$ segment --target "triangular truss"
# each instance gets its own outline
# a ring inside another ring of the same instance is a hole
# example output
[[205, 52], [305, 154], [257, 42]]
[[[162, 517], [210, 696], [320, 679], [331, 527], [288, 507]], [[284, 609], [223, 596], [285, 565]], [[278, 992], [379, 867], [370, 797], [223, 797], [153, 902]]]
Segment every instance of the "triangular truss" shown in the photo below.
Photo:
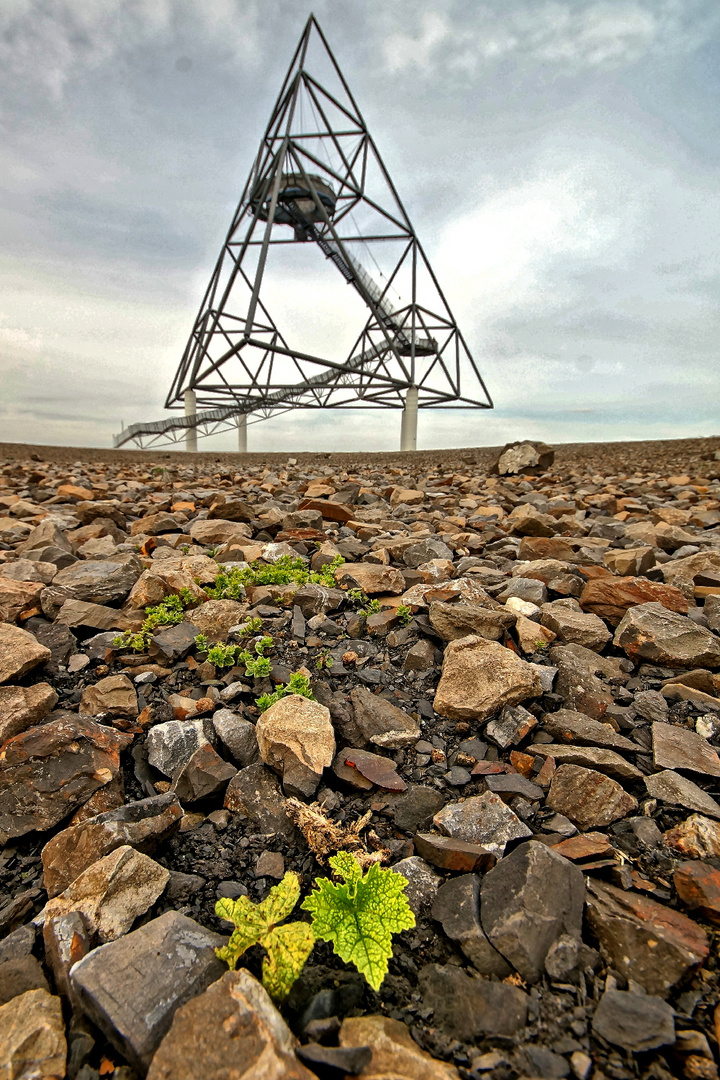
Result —
[[[403, 408], [409, 387], [416, 387], [419, 408], [492, 408], [492, 402], [374, 142], [316, 19], [310, 16], [280, 92], [166, 402], [166, 409], [187, 408], [187, 392], [198, 409], [213, 409], [213, 423], [251, 412], [255, 421], [292, 408]], [[266, 282], [269, 263], [278, 266], [288, 254], [287, 245], [313, 245], [355, 292], [359, 315], [357, 338], [346, 356], [321, 356], [296, 348], [291, 327], [281, 330], [272, 317]], [[178, 419], [144, 426], [156, 430]]]

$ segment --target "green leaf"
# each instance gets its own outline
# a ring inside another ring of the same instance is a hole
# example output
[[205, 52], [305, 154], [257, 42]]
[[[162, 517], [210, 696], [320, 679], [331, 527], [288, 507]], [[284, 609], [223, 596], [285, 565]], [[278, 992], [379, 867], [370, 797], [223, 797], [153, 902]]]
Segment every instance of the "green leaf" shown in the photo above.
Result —
[[296, 922], [277, 927], [270, 933], [263, 943], [267, 951], [262, 967], [262, 981], [265, 988], [274, 1000], [281, 1001], [286, 998], [293, 984], [300, 974], [313, 947], [315, 939], [311, 926], [306, 923]]
[[218, 958], [227, 962], [230, 969], [234, 970], [241, 955], [253, 945], [260, 944], [268, 953], [263, 962], [263, 985], [276, 1000], [284, 999], [304, 965], [315, 941], [311, 926], [302, 922], [278, 926], [294, 909], [300, 894], [300, 883], [297, 874], [288, 871], [280, 883], [272, 888], [265, 900], [255, 905], [244, 895], [235, 900], [224, 898], [217, 901], [215, 911], [220, 918], [233, 922], [236, 926], [227, 945], [215, 950]]
[[313, 890], [300, 907], [311, 912], [313, 930], [316, 937], [332, 943], [334, 952], [346, 962], [353, 963], [376, 991], [385, 977], [392, 952], [392, 935], [415, 926], [415, 918], [403, 893], [408, 881], [395, 871], [372, 864], [364, 876], [356, 859], [350, 853], [342, 851], [328, 860], [336, 873], [345, 880], [343, 884], [335, 884], [326, 878], [317, 879]]

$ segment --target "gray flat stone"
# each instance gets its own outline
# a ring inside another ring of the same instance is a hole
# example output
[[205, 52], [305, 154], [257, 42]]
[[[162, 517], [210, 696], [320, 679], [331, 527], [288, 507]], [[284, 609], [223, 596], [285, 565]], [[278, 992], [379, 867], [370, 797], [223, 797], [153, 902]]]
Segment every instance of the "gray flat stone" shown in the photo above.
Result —
[[227, 970], [215, 955], [214, 949], [225, 944], [225, 939], [178, 912], [170, 911], [119, 939], [92, 951], [70, 970], [71, 983], [89, 1017], [137, 1070], [145, 1073], [156, 1050], [171, 1024], [176, 1010], [187, 1001], [201, 993]]

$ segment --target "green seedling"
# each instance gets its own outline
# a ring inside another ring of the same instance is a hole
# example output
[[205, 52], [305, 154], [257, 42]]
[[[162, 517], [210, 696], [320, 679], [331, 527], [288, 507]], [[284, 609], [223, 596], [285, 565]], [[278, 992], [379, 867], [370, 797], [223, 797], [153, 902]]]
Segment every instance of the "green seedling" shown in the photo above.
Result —
[[293, 984], [300, 974], [313, 947], [315, 938], [310, 924], [299, 922], [280, 925], [290, 915], [300, 896], [300, 884], [298, 876], [292, 872], [287, 872], [281, 882], [272, 888], [264, 901], [255, 905], [244, 895], [235, 900], [223, 898], [217, 901], [215, 908], [217, 916], [234, 923], [235, 927], [227, 945], [215, 950], [217, 957], [226, 962], [231, 970], [235, 970], [238, 960], [248, 948], [258, 943], [266, 952], [262, 965], [262, 983], [272, 998], [280, 1003], [286, 998]]
[[234, 568], [221, 572], [215, 580], [214, 585], [205, 589], [212, 599], [242, 599], [245, 587], [250, 585], [297, 584], [302, 586], [309, 583], [335, 587], [334, 571], [345, 562], [344, 558], [338, 555], [318, 572], [310, 571], [300, 557], [283, 556], [274, 563], [267, 564], [256, 561], [246, 568]]
[[402, 625], [406, 626], [409, 624], [413, 617], [412, 609], [407, 605], [401, 604], [396, 608], [396, 613]]
[[182, 622], [185, 616], [185, 609], [193, 604], [195, 600], [188, 588], [182, 588], [179, 594], [171, 594], [163, 599], [159, 604], [146, 608], [146, 616], [139, 631], [135, 632], [127, 631], [115, 638], [112, 645], [116, 648], [129, 648], [137, 652], [142, 652], [147, 650], [152, 635], [159, 626], [168, 625], [176, 625]]
[[315, 700], [310, 685], [309, 678], [300, 672], [293, 672], [288, 683], [280, 686], [271, 694], [263, 694], [257, 699], [256, 704], [260, 711], [264, 712], [282, 698], [294, 694], [298, 694], [311, 700]]
[[373, 863], [364, 875], [356, 858], [347, 851], [342, 851], [328, 860], [335, 873], [343, 879], [343, 884], [335, 884], [328, 878], [316, 879], [313, 890], [300, 906], [311, 913], [313, 932], [316, 938], [332, 943], [334, 952], [345, 962], [353, 963], [374, 990], [379, 988], [387, 972], [389, 959], [392, 955], [392, 935], [415, 926], [415, 919], [404, 893], [408, 881], [399, 873]]
[[249, 637], [261, 633], [262, 629], [262, 619], [258, 617], [250, 617], [236, 632], [239, 637]]
[[332, 665], [333, 659], [329, 653], [330, 652], [324, 651], [316, 658], [315, 665], [318, 670], [329, 669]]

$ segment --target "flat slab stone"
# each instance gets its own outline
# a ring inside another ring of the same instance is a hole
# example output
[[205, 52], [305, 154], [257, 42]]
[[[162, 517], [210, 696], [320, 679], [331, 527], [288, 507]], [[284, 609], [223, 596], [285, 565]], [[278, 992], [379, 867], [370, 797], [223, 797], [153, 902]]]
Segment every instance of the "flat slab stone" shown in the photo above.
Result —
[[582, 830], [607, 825], [623, 817], [637, 809], [637, 800], [623, 789], [619, 783], [595, 770], [564, 763], [554, 773], [546, 803], [548, 807], [567, 817]]
[[50, 649], [39, 643], [33, 634], [9, 623], [0, 622], [0, 683], [6, 683], [20, 678], [28, 672], [39, 665], [47, 662], [51, 657]]
[[586, 912], [586, 920], [599, 941], [602, 954], [608, 964], [627, 978], [632, 978], [649, 992], [665, 998], [673, 987], [705, 961], [709, 954], [709, 942], [706, 934], [694, 921], [681, 913], [640, 894], [629, 892], [589, 879]]
[[157, 1048], [170, 1027], [175, 1011], [188, 1000], [195, 997], [223, 975], [225, 968], [215, 955], [214, 949], [225, 944], [226, 939], [208, 930], [179, 912], [169, 911], [129, 934], [92, 951], [71, 969], [71, 984], [88, 1016], [139, 1072], [146, 1072]]
[[435, 827], [449, 837], [469, 843], [478, 844], [499, 857], [503, 855], [507, 843], [513, 840], [525, 838], [531, 836], [532, 832], [497, 794], [489, 791], [480, 796], [474, 796], [461, 802], [448, 803], [432, 818]]
[[456, 967], [431, 964], [424, 967], [420, 974], [424, 1006], [434, 1010], [433, 1023], [452, 1036], [466, 1040], [487, 1035], [513, 1036], [521, 1032], [526, 1023], [528, 999], [524, 992], [513, 986], [480, 978], [472, 978]]
[[655, 766], [660, 769], [682, 769], [712, 776], [720, 776], [720, 757], [703, 736], [685, 728], [662, 722], [652, 724], [653, 758]]
[[615, 990], [607, 990], [603, 995], [594, 1014], [592, 1024], [593, 1032], [612, 1044], [634, 1053], [645, 1052], [664, 1045], [672, 1045], [676, 1039], [673, 1009], [659, 997]]
[[356, 1017], [345, 1017], [339, 1033], [340, 1046], [346, 1048], [369, 1046], [372, 1051], [372, 1060], [360, 1073], [365, 1080], [458, 1080], [459, 1074], [454, 1066], [434, 1059], [419, 1047], [412, 1038], [406, 1024], [386, 1016], [371, 1015]]
[[0, 763], [0, 835], [20, 836], [33, 830], [43, 831], [58, 823], [74, 809], [86, 801], [99, 788], [110, 782], [118, 772], [120, 764], [120, 752], [132, 742], [133, 736], [100, 724], [87, 717], [69, 715], [29, 729], [5, 742]]
[[720, 805], [706, 792], [691, 780], [671, 770], [667, 769], [645, 778], [645, 785], [649, 795], [671, 805], [679, 805], [689, 810], [704, 814], [720, 819]]

